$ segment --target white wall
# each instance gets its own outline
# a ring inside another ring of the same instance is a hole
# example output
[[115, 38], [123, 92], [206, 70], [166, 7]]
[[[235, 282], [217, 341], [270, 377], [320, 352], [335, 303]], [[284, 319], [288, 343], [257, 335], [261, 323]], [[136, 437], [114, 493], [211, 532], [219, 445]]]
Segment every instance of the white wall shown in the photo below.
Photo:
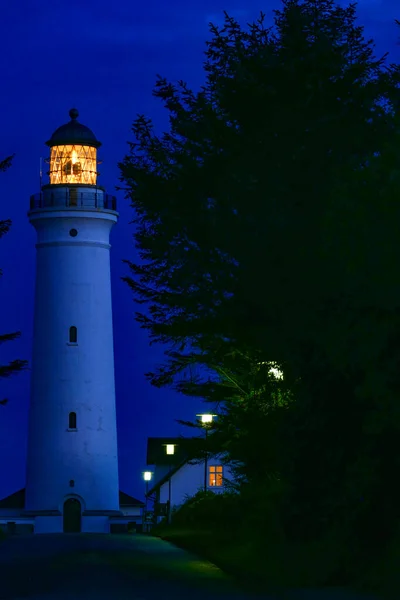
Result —
[[85, 533], [110, 533], [110, 522], [108, 516], [83, 516], [81, 524], [81, 531]]
[[[186, 464], [171, 477], [171, 507], [178, 506], [186, 500], [186, 495], [192, 496], [197, 493], [200, 489], [204, 489], [204, 462], [196, 465]], [[160, 503], [164, 503], [168, 501], [169, 497], [169, 483], [168, 481], [160, 487]], [[232, 474], [229, 466], [223, 466], [223, 477], [228, 480], [232, 480]], [[227, 490], [224, 485], [220, 487], [212, 486], [208, 486], [207, 489], [216, 493], [220, 493]], [[209, 459], [208, 466], [221, 465], [221, 462], [217, 459]]]
[[3, 517], [8, 520], [16, 520], [14, 519], [10, 519], [7, 517], [21, 517], [23, 509], [3, 508], [1, 509], [0, 510], [0, 523], [3, 519]]
[[[32, 510], [62, 510], [65, 497], [72, 493], [83, 499], [82, 509], [119, 510], [119, 497], [112, 319], [109, 233], [117, 218], [116, 214], [98, 210], [43, 210], [30, 212], [30, 219], [37, 232], [37, 258], [33, 345], [26, 490], [26, 508]], [[68, 430], [68, 414], [77, 412], [77, 430]], [[77, 344], [69, 344], [69, 326], [77, 326]], [[77, 237], [71, 237], [69, 233], [73, 227], [78, 231]], [[74, 486], [70, 488], [70, 480], [74, 480]]]
[[3, 531], [7, 531], [7, 522], [14, 522], [17, 526], [26, 525], [34, 525], [34, 518], [29, 518], [22, 516], [22, 509], [11, 509], [13, 508], [6, 509], [2, 508], [4, 509], [0, 509], [0, 527]]
[[137, 517], [133, 516], [132, 517], [120, 518], [114, 518], [112, 519], [111, 524], [123, 525], [125, 526], [132, 522], [136, 522], [136, 525], [141, 525], [142, 523], [142, 516]]
[[125, 516], [131, 517], [129, 516], [136, 517], [141, 517], [142, 513], [142, 508], [140, 507], [128, 507], [126, 508], [122, 508], [120, 512], [123, 512], [121, 513]]
[[1, 525], [4, 530], [8, 522], [13, 522], [17, 524], [22, 524], [33, 525], [35, 521], [34, 517], [30, 519], [29, 518], [25, 518], [15, 517], [10, 516], [9, 518], [0, 518], [0, 527]]
[[35, 519], [35, 525], [34, 532], [35, 534], [50, 533], [63, 533], [63, 516], [36, 516]]
[[167, 465], [154, 465], [153, 476], [152, 481], [148, 483], [150, 483], [149, 488], [152, 487], [158, 483], [163, 477], [169, 473], [169, 471], [174, 467]]

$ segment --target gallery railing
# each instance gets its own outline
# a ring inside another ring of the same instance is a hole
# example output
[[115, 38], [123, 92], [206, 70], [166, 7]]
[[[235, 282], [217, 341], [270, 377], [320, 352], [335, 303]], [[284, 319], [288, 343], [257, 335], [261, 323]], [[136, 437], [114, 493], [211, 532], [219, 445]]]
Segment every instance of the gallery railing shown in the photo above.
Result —
[[103, 209], [117, 211], [117, 206], [116, 197], [106, 193], [97, 187], [92, 190], [83, 191], [73, 188], [57, 190], [53, 189], [45, 189], [41, 192], [30, 196], [30, 209], [58, 207], [65, 207], [82, 209], [91, 208]]

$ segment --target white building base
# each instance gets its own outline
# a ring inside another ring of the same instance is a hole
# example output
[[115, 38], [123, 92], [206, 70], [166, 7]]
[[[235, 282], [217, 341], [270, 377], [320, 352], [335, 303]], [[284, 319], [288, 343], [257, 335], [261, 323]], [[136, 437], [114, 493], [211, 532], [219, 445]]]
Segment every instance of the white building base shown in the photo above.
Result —
[[36, 516], [34, 520], [34, 533], [40, 534], [57, 533], [63, 533], [63, 516]]
[[91, 516], [87, 517], [83, 516], [82, 519], [82, 527], [81, 531], [84, 533], [110, 533], [110, 521], [108, 516]]
[[[36, 516], [34, 519], [34, 534], [63, 533], [63, 516]], [[108, 516], [82, 516], [81, 521], [81, 533], [110, 533], [110, 521]]]
[[[25, 490], [24, 488], [0, 501], [0, 529], [8, 534], [14, 535], [32, 533], [38, 534], [63, 533], [66, 523], [61, 510], [49, 510], [37, 511], [25, 509]], [[144, 503], [123, 492], [119, 491], [119, 510], [83, 510], [74, 525], [73, 531], [85, 533], [123, 533], [142, 525]]]

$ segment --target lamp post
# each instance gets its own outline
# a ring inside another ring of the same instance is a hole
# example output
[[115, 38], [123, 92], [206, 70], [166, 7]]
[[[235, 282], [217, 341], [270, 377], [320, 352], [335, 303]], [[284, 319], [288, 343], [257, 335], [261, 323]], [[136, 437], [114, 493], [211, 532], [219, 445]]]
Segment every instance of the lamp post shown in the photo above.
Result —
[[147, 531], [147, 527], [146, 518], [147, 514], [148, 498], [148, 489], [149, 481], [151, 481], [153, 473], [149, 471], [145, 471], [144, 473], [143, 471], [143, 477], [146, 483], [145, 500], [145, 510], [143, 526], [143, 532]]
[[[172, 469], [170, 465], [168, 483], [168, 510], [167, 521], [169, 525], [171, 521], [171, 473]], [[169, 456], [173, 456], [175, 453], [175, 448], [176, 444], [165, 444], [166, 450], [166, 454]]]
[[195, 416], [200, 417], [201, 423], [205, 430], [205, 445], [206, 449], [205, 451], [204, 474], [204, 491], [207, 492], [207, 476], [208, 462], [207, 441], [208, 429], [210, 425], [213, 421], [213, 418], [218, 415], [210, 414], [199, 414]]

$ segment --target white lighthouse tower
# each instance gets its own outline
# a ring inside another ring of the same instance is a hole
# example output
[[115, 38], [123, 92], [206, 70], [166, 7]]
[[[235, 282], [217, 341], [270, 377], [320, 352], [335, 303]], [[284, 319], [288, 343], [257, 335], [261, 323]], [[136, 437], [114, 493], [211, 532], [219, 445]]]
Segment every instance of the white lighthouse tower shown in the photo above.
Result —
[[78, 110], [70, 109], [70, 122], [58, 128], [47, 143], [50, 148], [49, 184], [43, 185], [39, 194], [32, 196], [28, 216], [37, 233], [36, 253], [37, 257], [31, 392], [29, 423], [25, 515], [34, 516], [36, 533], [81, 531], [109, 532], [110, 517], [119, 515], [119, 492], [110, 267], [110, 231], [117, 221], [116, 200], [97, 184], [97, 150], [101, 144], [90, 129], [78, 122]]

